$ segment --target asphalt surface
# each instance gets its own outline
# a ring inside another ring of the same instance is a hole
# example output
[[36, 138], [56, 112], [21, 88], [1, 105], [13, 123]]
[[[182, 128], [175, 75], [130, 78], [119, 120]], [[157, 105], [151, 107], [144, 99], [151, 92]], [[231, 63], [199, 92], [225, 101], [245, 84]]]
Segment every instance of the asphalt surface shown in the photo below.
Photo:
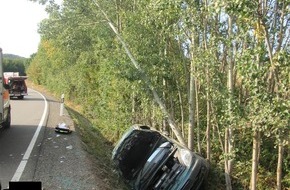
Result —
[[[60, 117], [60, 110], [61, 102], [50, 96], [46, 96], [49, 104], [49, 113], [46, 127], [44, 129], [39, 147], [35, 149], [35, 154], [39, 154], [38, 158], [36, 161], [36, 167], [33, 173], [33, 180], [42, 182], [42, 187], [47, 190], [65, 189], [70, 190], [77, 190], [110, 189], [102, 179], [98, 178], [97, 168], [95, 167], [94, 160], [83, 148], [81, 139], [75, 128], [74, 123], [67, 113], [66, 109], [64, 109], [64, 114]], [[73, 133], [67, 134], [60, 134], [55, 132], [55, 128], [58, 124], [63, 122], [70, 127]], [[29, 176], [31, 172], [29, 170], [27, 176]]]
[[[41, 95], [34, 91], [29, 91], [30, 95], [23, 100], [13, 99], [11, 101], [11, 116], [11, 127], [8, 129], [1, 129], [0, 134], [0, 180], [3, 186], [3, 187], [7, 187], [9, 182], [15, 176], [21, 176], [23, 170], [18, 170], [19, 163], [26, 163], [27, 159], [23, 159], [25, 154], [28, 155], [27, 149], [33, 137], [43, 115], [45, 114], [44, 111], [45, 104]], [[19, 175], [15, 175], [16, 171], [20, 171]]]
[[[49, 113], [46, 115], [44, 124], [40, 131], [34, 147], [31, 153], [24, 170], [20, 177], [19, 181], [41, 181], [43, 189], [48, 190], [66, 189], [69, 190], [91, 190], [95, 189], [110, 190], [110, 187], [103, 178], [99, 177], [98, 170], [95, 163], [97, 161], [92, 156], [83, 149], [83, 145], [80, 137], [77, 131], [73, 121], [68, 114], [67, 110], [65, 108], [62, 116], [60, 113], [61, 102], [52, 96], [42, 93], [46, 97]], [[25, 112], [22, 113], [28, 120], [27, 124], [21, 124], [25, 126], [12, 125], [10, 129], [6, 129], [4, 133], [16, 132], [20, 138], [10, 138], [10, 142], [18, 143], [20, 146], [24, 147], [20, 150], [14, 150], [18, 153], [6, 153], [12, 163], [10, 164], [4, 163], [0, 163], [0, 172], [9, 174], [4, 181], [2, 179], [2, 188], [7, 188], [8, 181], [12, 176], [20, 162], [24, 154], [25, 147], [27, 147], [37, 127], [35, 123], [31, 123], [33, 120], [38, 122], [43, 112], [43, 107], [39, 106], [44, 104], [42, 98], [35, 98], [33, 101], [41, 103], [31, 110], [33, 115], [38, 116], [38, 119], [30, 117], [31, 113]], [[72, 133], [68, 134], [64, 134], [55, 132], [55, 128], [59, 123], [64, 123], [71, 128]], [[24, 100], [18, 100], [28, 103], [28, 97], [25, 97]], [[2, 150], [10, 150], [2, 146]], [[6, 134], [0, 133], [0, 138]], [[26, 137], [27, 139], [23, 141], [22, 137]]]

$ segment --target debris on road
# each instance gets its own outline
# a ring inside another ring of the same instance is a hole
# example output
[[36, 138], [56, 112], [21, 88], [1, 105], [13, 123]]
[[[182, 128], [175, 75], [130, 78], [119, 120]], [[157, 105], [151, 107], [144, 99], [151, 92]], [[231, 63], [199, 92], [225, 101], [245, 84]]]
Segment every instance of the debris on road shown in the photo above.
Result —
[[55, 128], [55, 132], [61, 133], [68, 134], [72, 132], [69, 126], [65, 123], [59, 123]]
[[74, 146], [70, 145], [65, 148], [69, 150], [73, 149], [73, 147]]

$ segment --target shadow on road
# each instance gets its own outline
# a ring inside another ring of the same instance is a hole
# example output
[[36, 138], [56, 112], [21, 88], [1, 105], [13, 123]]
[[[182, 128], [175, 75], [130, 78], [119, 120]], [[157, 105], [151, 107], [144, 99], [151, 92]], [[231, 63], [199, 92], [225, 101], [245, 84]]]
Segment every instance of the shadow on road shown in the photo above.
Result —
[[[43, 101], [43, 98], [34, 98], [27, 96], [26, 95], [23, 99], [19, 99], [16, 97], [10, 97], [10, 100], [13, 101]], [[59, 101], [48, 99], [46, 100], [49, 102], [57, 102], [55, 103], [59, 102], [61, 101]]]

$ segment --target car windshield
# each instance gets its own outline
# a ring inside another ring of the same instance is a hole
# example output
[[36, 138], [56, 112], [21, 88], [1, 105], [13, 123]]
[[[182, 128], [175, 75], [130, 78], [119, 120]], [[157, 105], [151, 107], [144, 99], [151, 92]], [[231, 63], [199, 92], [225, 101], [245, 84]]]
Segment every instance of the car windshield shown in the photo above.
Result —
[[13, 86], [23, 86], [24, 85], [24, 81], [12, 81], [11, 84]]

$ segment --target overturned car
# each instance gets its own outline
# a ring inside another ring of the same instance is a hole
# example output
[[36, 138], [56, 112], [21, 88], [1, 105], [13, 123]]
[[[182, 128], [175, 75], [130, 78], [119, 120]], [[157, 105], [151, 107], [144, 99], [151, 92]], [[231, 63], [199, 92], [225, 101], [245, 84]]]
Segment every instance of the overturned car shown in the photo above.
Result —
[[168, 190], [197, 190], [202, 188], [206, 179], [209, 169], [209, 165], [207, 161], [197, 154], [192, 152], [188, 149], [169, 137], [163, 135], [159, 132], [149, 128], [151, 127], [140, 125], [133, 125], [122, 137], [115, 147], [112, 154], [112, 159], [118, 170], [127, 182], [131, 185], [133, 189], [140, 190], [159, 190], [163, 189]]

